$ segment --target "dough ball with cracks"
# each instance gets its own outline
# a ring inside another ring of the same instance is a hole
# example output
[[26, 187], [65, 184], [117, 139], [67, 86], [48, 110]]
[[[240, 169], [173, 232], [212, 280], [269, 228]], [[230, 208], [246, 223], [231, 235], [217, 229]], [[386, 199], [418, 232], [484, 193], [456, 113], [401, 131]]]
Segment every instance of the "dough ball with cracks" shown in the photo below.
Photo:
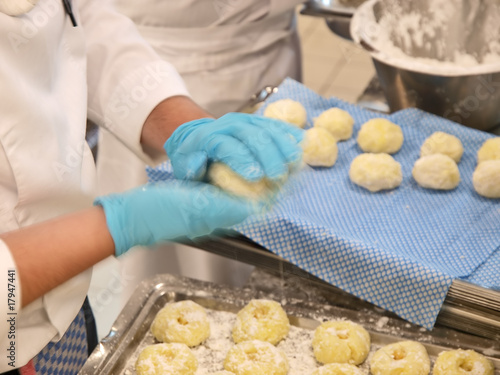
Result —
[[305, 163], [311, 166], [331, 167], [335, 164], [338, 154], [338, 149], [336, 140], [326, 129], [319, 127], [314, 127], [306, 130], [304, 138], [301, 143], [303, 154], [302, 158]]
[[477, 156], [477, 162], [478, 164], [484, 161], [491, 160], [500, 160], [500, 136], [495, 138], [491, 138], [484, 142], [481, 147], [478, 151]]
[[346, 111], [339, 108], [331, 108], [321, 113], [315, 120], [314, 123], [314, 127], [324, 128], [328, 131], [334, 136], [337, 141], [347, 140], [352, 137], [354, 120], [350, 114]]
[[358, 133], [357, 140], [358, 145], [364, 152], [375, 153], [382, 153], [393, 154], [400, 150], [403, 144], [404, 138], [401, 128], [397, 125], [386, 119], [380, 118], [375, 118], [364, 123]]
[[435, 154], [443, 154], [448, 156], [458, 163], [463, 155], [464, 149], [461, 141], [456, 136], [443, 132], [439, 131], [434, 133], [426, 139], [422, 145], [420, 151], [420, 156], [422, 157]]
[[412, 172], [412, 174], [417, 183], [422, 187], [430, 189], [443, 190], [450, 190], [456, 188], [460, 182], [460, 173], [457, 165], [451, 157], [443, 154], [434, 154], [422, 157], [415, 162]]
[[500, 198], [500, 159], [498, 160], [489, 160], [481, 162], [476, 168], [473, 174], [473, 185], [476, 192], [481, 195], [487, 198]]
[[307, 114], [306, 110], [303, 105], [299, 102], [289, 99], [282, 99], [275, 102], [269, 104], [264, 111], [263, 116], [276, 119], [293, 124], [303, 129], [307, 122]]
[[383, 153], [366, 153], [357, 156], [352, 162], [350, 167], [349, 174], [350, 180], [354, 183], [372, 192], [377, 192], [383, 190], [389, 190], [398, 187], [401, 183], [403, 178], [402, 174], [401, 165], [390, 155]]

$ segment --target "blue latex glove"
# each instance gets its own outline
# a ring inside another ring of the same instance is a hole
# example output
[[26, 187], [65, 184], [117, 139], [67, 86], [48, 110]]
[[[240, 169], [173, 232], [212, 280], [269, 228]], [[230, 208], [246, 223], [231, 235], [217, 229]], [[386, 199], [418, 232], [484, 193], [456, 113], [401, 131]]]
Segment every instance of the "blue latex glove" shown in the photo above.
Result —
[[201, 180], [205, 174], [208, 162], [219, 161], [224, 163], [247, 180], [254, 181], [267, 177], [276, 181], [288, 173], [288, 164], [294, 163], [301, 159], [302, 151], [298, 143], [302, 140], [304, 130], [281, 121], [260, 116], [240, 113], [229, 113], [218, 119], [203, 118], [186, 123], [179, 127], [166, 142], [164, 147], [171, 161], [176, 178], [181, 179]]
[[259, 204], [228, 195], [212, 185], [190, 181], [171, 181], [148, 185], [119, 194], [113, 194], [97, 198], [94, 204], [104, 207], [107, 225], [115, 244], [115, 254], [119, 256], [135, 245], [150, 245], [184, 236], [192, 238], [208, 234], [217, 228], [229, 227], [241, 222], [250, 215], [260, 210]]

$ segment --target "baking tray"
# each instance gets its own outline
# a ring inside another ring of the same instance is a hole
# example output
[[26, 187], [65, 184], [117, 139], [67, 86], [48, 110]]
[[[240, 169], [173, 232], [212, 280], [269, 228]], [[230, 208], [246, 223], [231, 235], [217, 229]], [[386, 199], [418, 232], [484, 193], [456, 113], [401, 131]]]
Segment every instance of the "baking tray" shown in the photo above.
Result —
[[[433, 361], [440, 351], [459, 348], [475, 350], [484, 354], [495, 364], [495, 375], [500, 375], [500, 344], [494, 341], [480, 338], [445, 328], [437, 328], [430, 332], [419, 327], [384, 315], [383, 310], [361, 311], [330, 305], [322, 305], [310, 300], [308, 291], [300, 291], [298, 296], [296, 288], [288, 288], [286, 284], [267, 295], [257, 288], [248, 288], [234, 289], [229, 287], [171, 275], [159, 275], [140, 284], [113, 325], [110, 332], [97, 346], [80, 372], [79, 375], [102, 374], [135, 374], [134, 363], [142, 347], [155, 343], [150, 331], [150, 326], [158, 311], [168, 302], [190, 299], [210, 310], [209, 314], [234, 314], [253, 298], [266, 298], [276, 300], [282, 304], [289, 317], [292, 327], [291, 332], [299, 332], [298, 338], [311, 338], [314, 330], [322, 321], [330, 319], [349, 319], [362, 325], [369, 331], [372, 339], [371, 354], [380, 346], [407, 339], [419, 341], [424, 345]], [[212, 343], [210, 348], [202, 346], [195, 350], [195, 355], [213, 350], [221, 359], [217, 361], [199, 361], [206, 368], [199, 368], [197, 375], [205, 375], [222, 369], [222, 363], [225, 352], [220, 350], [222, 346]], [[293, 352], [304, 356], [304, 348], [310, 348], [309, 344], [287, 345], [288, 338], [280, 343], [285, 351], [290, 350], [292, 353], [287, 353], [291, 364], [289, 375], [302, 374], [307, 375], [304, 369], [298, 370], [293, 368]], [[227, 345], [231, 344], [229, 334], [224, 339]], [[312, 357], [300, 363], [312, 362], [317, 365]], [[368, 359], [361, 367], [367, 371]], [[217, 334], [212, 328], [212, 335]]]

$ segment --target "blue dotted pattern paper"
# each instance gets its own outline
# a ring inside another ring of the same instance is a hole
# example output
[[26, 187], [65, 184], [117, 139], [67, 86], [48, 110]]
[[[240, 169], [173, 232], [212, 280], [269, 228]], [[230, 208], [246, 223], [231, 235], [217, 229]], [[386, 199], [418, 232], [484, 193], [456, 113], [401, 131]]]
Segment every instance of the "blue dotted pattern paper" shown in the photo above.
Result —
[[[234, 228], [242, 234], [303, 269], [350, 293], [395, 313], [407, 320], [432, 329], [453, 278], [461, 278], [488, 287], [499, 286], [500, 236], [500, 201], [482, 198], [473, 191], [472, 174], [475, 167], [477, 150], [491, 135], [461, 126], [449, 121], [416, 109], [407, 109], [387, 116], [368, 111], [335, 98], [323, 98], [294, 80], [287, 79], [256, 114], [262, 114], [266, 105], [279, 99], [290, 98], [301, 102], [308, 111], [308, 127], [312, 126], [314, 118], [326, 109], [337, 107], [348, 111], [355, 120], [353, 138], [339, 143], [339, 158], [332, 168], [306, 168], [291, 179], [278, 203], [264, 217], [250, 219]], [[404, 177], [400, 187], [391, 191], [372, 193], [350, 182], [348, 172], [351, 161], [362, 152], [354, 140], [361, 125], [374, 117], [384, 117], [401, 126], [405, 139], [402, 149], [393, 156], [401, 164]], [[456, 190], [446, 192], [427, 190], [419, 187], [410, 175], [413, 165], [418, 158], [420, 146], [427, 137], [438, 129], [461, 138], [465, 151], [459, 165], [462, 181]], [[156, 169], [147, 168], [150, 180], [155, 181], [171, 177], [169, 164], [165, 164]]]

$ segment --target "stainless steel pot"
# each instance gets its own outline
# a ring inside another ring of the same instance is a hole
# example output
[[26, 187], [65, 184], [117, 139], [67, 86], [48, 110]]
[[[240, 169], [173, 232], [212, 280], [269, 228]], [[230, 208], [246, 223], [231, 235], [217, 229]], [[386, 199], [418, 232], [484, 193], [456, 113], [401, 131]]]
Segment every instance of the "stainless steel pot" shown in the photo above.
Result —
[[369, 0], [357, 9], [351, 21], [351, 35], [354, 41], [358, 43], [370, 51], [379, 79], [390, 109], [394, 111], [410, 107], [416, 107], [470, 127], [482, 130], [490, 130], [500, 125], [500, 64], [483, 67], [478, 66], [451, 72], [435, 64], [430, 63], [426, 64], [425, 60], [395, 56], [392, 49], [384, 49], [384, 45], [378, 45], [372, 36], [380, 31], [378, 21], [383, 11], [380, 0]]

